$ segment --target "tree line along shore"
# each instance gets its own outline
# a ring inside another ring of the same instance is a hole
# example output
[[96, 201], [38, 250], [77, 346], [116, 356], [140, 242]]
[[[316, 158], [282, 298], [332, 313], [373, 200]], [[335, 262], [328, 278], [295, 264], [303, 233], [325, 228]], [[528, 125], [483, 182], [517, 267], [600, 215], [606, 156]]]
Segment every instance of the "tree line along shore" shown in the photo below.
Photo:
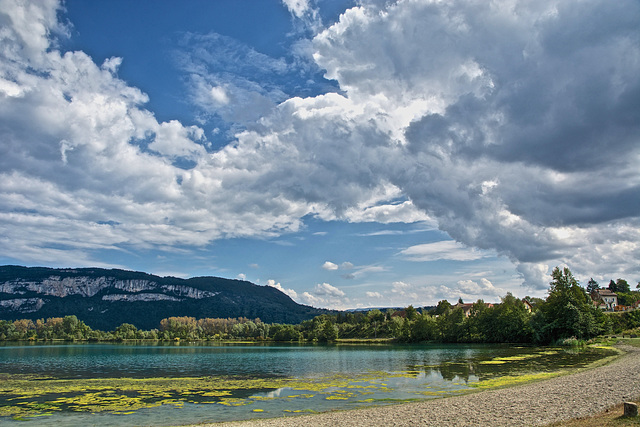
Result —
[[[519, 299], [510, 294], [505, 295], [498, 304], [488, 304], [481, 300], [466, 305], [460, 300], [455, 306], [443, 299], [435, 308], [422, 309], [411, 306], [401, 310], [371, 310], [367, 312], [339, 312], [335, 314], [323, 314], [297, 324], [264, 323], [258, 319], [236, 318], [217, 318], [171, 317], [163, 319], [157, 329], [142, 330], [126, 322], [111, 331], [94, 330], [74, 315], [35, 320], [24, 319], [0, 321], [0, 341], [47, 340], [115, 342], [129, 340], [178, 341], [211, 341], [234, 340], [289, 342], [333, 342], [339, 340], [373, 340], [410, 343], [421, 342], [465, 343], [526, 343], [543, 345], [557, 343], [579, 343], [603, 335], [640, 329], [640, 310], [606, 313], [594, 304], [589, 294], [599, 288], [598, 284], [591, 279], [586, 289], [581, 287], [568, 268], [554, 268], [547, 299], [531, 298]], [[623, 302], [640, 300], [640, 292], [630, 290], [623, 279], [619, 279], [614, 285]]]

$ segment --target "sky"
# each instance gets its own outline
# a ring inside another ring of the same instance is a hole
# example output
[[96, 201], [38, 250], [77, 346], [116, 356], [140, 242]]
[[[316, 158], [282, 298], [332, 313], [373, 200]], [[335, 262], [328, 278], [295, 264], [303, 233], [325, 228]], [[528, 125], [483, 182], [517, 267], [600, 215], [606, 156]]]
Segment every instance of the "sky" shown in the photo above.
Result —
[[553, 267], [567, 265], [583, 285], [592, 277], [603, 285], [620, 277], [635, 285], [640, 279], [640, 7], [638, 0], [498, 0], [490, 2], [466, 0], [222, 0], [218, 1], [0, 0], [0, 263], [32, 266], [120, 268], [181, 277], [209, 275], [243, 279], [282, 290], [301, 304], [338, 309], [435, 305], [440, 299], [497, 302], [505, 295], [545, 297]]

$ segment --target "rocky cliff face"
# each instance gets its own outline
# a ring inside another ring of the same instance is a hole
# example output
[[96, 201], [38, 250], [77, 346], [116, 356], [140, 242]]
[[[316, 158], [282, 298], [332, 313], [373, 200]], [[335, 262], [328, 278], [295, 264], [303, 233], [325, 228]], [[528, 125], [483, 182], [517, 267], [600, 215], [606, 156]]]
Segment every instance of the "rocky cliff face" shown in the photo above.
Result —
[[0, 309], [20, 313], [31, 313], [39, 310], [44, 305], [44, 301], [40, 298], [12, 298], [14, 299], [4, 300], [0, 301]]
[[128, 302], [145, 301], [147, 302], [152, 301], [183, 301], [183, 299], [178, 298], [163, 294], [153, 293], [142, 293], [140, 294], [116, 294], [104, 295], [102, 298], [103, 301], [124, 301]]
[[161, 319], [173, 316], [212, 317], [238, 317], [259, 318], [265, 322], [296, 323], [326, 312], [296, 303], [283, 293], [272, 287], [260, 286], [243, 281], [211, 277], [201, 277], [186, 279], [163, 277], [137, 272], [91, 268], [79, 269], [56, 269], [36, 267], [0, 266], [0, 319], [14, 320], [20, 318], [34, 319], [75, 315], [93, 328], [111, 330], [123, 323], [131, 323], [140, 328], [150, 329], [158, 327]]
[[158, 284], [145, 280], [128, 280], [124, 281], [106, 277], [97, 277], [93, 278], [85, 276], [75, 277], [62, 277], [53, 275], [40, 280], [26, 280], [20, 279], [8, 281], [0, 284], [0, 292], [8, 294], [23, 295], [29, 293], [34, 293], [62, 298], [72, 295], [79, 295], [85, 297], [92, 297], [103, 290], [111, 288], [125, 290], [129, 292], [139, 292], [156, 288]]
[[[118, 290], [135, 294], [162, 291], [163, 294], [173, 294], [180, 297], [199, 299], [213, 297], [216, 293], [187, 286], [171, 285], [159, 285], [156, 281], [144, 280], [118, 280], [112, 277], [90, 277], [86, 276], [72, 277], [62, 277], [53, 275], [38, 281], [29, 281], [20, 279], [8, 281], [0, 284], [0, 293], [22, 295], [33, 293], [62, 298], [73, 295], [78, 295], [84, 297], [92, 297], [103, 291]], [[158, 293], [148, 294], [145, 300], [153, 301], [152, 295], [157, 295], [159, 300], [166, 300]]]

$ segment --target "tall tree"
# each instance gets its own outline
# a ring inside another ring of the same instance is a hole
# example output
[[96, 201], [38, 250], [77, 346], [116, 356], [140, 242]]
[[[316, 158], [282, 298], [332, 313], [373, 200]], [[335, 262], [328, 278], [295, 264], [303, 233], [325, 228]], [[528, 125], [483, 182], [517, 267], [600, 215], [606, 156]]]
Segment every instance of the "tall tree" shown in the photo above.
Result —
[[553, 279], [550, 283], [549, 295], [546, 301], [533, 316], [532, 323], [535, 338], [538, 342], [547, 343], [566, 338], [574, 337], [580, 339], [588, 339], [606, 331], [607, 323], [603, 313], [592, 305], [590, 298], [574, 277], [568, 268], [561, 269], [557, 267], [552, 272]]
[[338, 330], [336, 326], [328, 319], [323, 326], [322, 332], [319, 337], [319, 341], [327, 342], [331, 341], [335, 341], [338, 337]]
[[597, 281], [596, 281], [592, 278], [589, 279], [586, 289], [587, 293], [590, 294], [599, 289], [600, 289], [600, 287]]
[[446, 300], [442, 300], [440, 301], [439, 301], [435, 309], [434, 310], [434, 315], [441, 315], [445, 313], [450, 309], [452, 308], [452, 305]]
[[487, 315], [483, 323], [486, 340], [492, 342], [529, 342], [531, 338], [531, 334], [530, 319], [531, 315], [526, 309], [522, 301], [508, 292], [499, 305], [492, 309], [487, 311]]
[[470, 315], [466, 321], [469, 333], [469, 340], [471, 341], [482, 342], [487, 341], [487, 332], [490, 328], [489, 324], [491, 324], [493, 308], [488, 308], [483, 299], [479, 299], [471, 306]]
[[630, 292], [630, 287], [627, 281], [624, 279], [619, 278], [616, 282], [616, 292], [623, 292], [627, 293]]
[[438, 328], [440, 332], [442, 341], [447, 342], [455, 342], [464, 341], [466, 337], [465, 336], [467, 331], [465, 326], [466, 320], [463, 310], [459, 307], [447, 311], [438, 317], [437, 322]]
[[379, 309], [375, 309], [367, 312], [367, 321], [373, 329], [374, 333], [374, 338], [377, 338], [378, 330], [379, 326], [385, 321], [385, 316]]
[[437, 326], [435, 318], [425, 313], [418, 315], [418, 316], [413, 326], [412, 331], [412, 340], [420, 342], [421, 341], [429, 341], [437, 339]]

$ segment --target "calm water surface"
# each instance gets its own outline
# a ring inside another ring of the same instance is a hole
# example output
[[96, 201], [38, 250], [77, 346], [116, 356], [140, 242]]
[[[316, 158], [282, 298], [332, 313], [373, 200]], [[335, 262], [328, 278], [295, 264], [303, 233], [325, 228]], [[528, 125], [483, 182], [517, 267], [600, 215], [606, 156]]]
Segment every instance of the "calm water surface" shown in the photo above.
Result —
[[[474, 383], [505, 375], [529, 374], [582, 366], [609, 354], [605, 351], [588, 350], [579, 352], [545, 348], [486, 345], [278, 345], [174, 345], [76, 344], [54, 345], [0, 345], [0, 373], [43, 378], [82, 380], [98, 378], [190, 378], [211, 377], [235, 380], [264, 379], [262, 387], [236, 390], [224, 396], [207, 398], [201, 401], [185, 398], [183, 402], [168, 404], [143, 409], [97, 412], [62, 406], [60, 411], [41, 410], [43, 415], [32, 419], [39, 425], [170, 425], [293, 415], [303, 412], [345, 409], [438, 397], [463, 392]], [[6, 391], [0, 398], [0, 406], [30, 405], [25, 399], [19, 400]], [[268, 387], [269, 380], [293, 380], [298, 387]], [[0, 417], [0, 424], [18, 425], [11, 417]], [[47, 402], [58, 396], [38, 396], [39, 402]]]

